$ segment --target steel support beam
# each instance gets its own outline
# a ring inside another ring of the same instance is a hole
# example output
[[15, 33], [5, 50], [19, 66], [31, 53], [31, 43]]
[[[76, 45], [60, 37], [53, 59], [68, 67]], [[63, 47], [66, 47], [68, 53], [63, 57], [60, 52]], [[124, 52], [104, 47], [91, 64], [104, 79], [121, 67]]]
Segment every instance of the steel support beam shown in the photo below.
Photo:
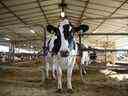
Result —
[[46, 21], [49, 25], [49, 22], [46, 14], [45, 13], [44, 9], [42, 8], [40, 0], [36, 0], [39, 7], [43, 15], [46, 20]]
[[73, 11], [69, 11], [71, 12], [67, 11], [66, 10], [67, 14], [71, 14], [75, 16], [79, 16], [80, 14], [80, 13]]
[[0, 3], [3, 7], [9, 11], [9, 13], [10, 13], [15, 17], [21, 22], [26, 25], [28, 24], [25, 22], [18, 16], [7, 6], [1, 1], [0, 2]]
[[128, 19], [128, 16], [119, 17], [121, 16], [117, 17], [101, 17], [91, 18], [89, 17], [81, 19], [84, 20], [107, 20], [105, 19], [113, 20], [124, 19]]
[[91, 48], [93, 49], [89, 48], [91, 49], [83, 48], [82, 51], [92, 51], [96, 50], [94, 51], [107, 52], [116, 52], [123, 51], [127, 51], [128, 53], [128, 49], [101, 49]]
[[[75, 4], [69, 3], [68, 5], [71, 6], [82, 8], [85, 7], [77, 4]], [[84, 2], [85, 2], [85, 1], [84, 0]]]
[[110, 35], [115, 36], [119, 35], [128, 36], [128, 33], [84, 33], [79, 35], [82, 35], [80, 36], [87, 35]]
[[83, 10], [80, 16], [79, 23], [81, 23], [83, 17], [85, 12], [86, 12], [87, 7], [89, 3], [89, 0], [87, 1], [85, 1], [85, 5]]
[[[119, 10], [122, 6], [128, 2], [128, 0], [126, 0], [122, 3], [121, 4], [121, 5], [114, 10], [108, 17], [109, 18]], [[101, 25], [105, 23], [107, 19], [105, 19], [92, 31], [96, 31], [100, 26], [103, 26]]]
[[[0, 2], [0, 3], [4, 8], [8, 10], [9, 14], [10, 13], [15, 17], [22, 23], [25, 25], [29, 25], [27, 23], [22, 20], [24, 19], [22, 19], [18, 16], [7, 6], [1, 1]], [[26, 38], [28, 37], [22, 36]], [[6, 27], [6, 29], [7, 29], [7, 28]]]

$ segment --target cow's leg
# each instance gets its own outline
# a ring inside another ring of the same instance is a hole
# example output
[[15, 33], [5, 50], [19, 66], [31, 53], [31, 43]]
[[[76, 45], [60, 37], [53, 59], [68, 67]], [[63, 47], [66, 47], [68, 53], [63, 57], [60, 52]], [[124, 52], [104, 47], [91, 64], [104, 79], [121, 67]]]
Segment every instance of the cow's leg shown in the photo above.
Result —
[[46, 63], [45, 68], [46, 66], [46, 79], [49, 79], [49, 63]]
[[[58, 82], [57, 86], [58, 84], [57, 88], [58, 88], [57, 92], [61, 92], [62, 90], [62, 70], [60, 64], [59, 60], [60, 62], [60, 56], [56, 55], [54, 55], [53, 58], [53, 65], [54, 69], [53, 72], [55, 72], [56, 70], [57, 74], [57, 84]], [[52, 74], [56, 77], [54, 73]]]
[[62, 70], [59, 64], [57, 66], [57, 74], [58, 86], [58, 91], [61, 91], [62, 89]]
[[53, 79], [55, 79], [56, 81], [57, 77], [57, 64], [53, 64], [52, 67], [52, 73]]
[[72, 91], [72, 86], [71, 82], [72, 74], [74, 66], [75, 61], [75, 57], [70, 57], [68, 63], [67, 76], [67, 87], [69, 91]]
[[88, 52], [84, 51], [86, 52], [83, 52], [83, 56], [81, 58], [81, 63], [80, 68], [81, 66], [82, 75], [85, 75], [86, 73], [86, 66], [88, 65], [89, 59]]

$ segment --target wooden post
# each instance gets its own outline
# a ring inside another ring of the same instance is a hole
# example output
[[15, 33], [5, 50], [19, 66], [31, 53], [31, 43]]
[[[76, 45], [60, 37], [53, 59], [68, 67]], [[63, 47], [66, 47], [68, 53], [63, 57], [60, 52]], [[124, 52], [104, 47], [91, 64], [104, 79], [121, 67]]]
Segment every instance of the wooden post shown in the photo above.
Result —
[[12, 41], [8, 44], [10, 44], [9, 47], [9, 55], [8, 58], [9, 56], [8, 60], [9, 58], [9, 63], [14, 63], [15, 50], [15, 43], [16, 42]]
[[48, 78], [46, 70], [46, 65], [47, 67], [46, 63], [47, 65], [46, 60], [46, 53], [45, 55], [46, 51], [45, 53], [46, 49], [45, 51], [46, 45], [46, 38], [47, 40], [46, 35], [46, 29], [43, 25], [44, 34], [43, 35], [43, 47], [42, 45], [43, 53], [43, 66], [41, 67], [43, 67], [42, 71], [42, 75], [46, 75], [44, 77], [44, 81], [45, 79], [49, 79]]
[[107, 54], [106, 51], [107, 53], [106, 49], [107, 45], [106, 47], [106, 41], [105, 43], [105, 66], [107, 63]]
[[108, 45], [108, 35], [106, 35], [106, 39], [105, 46], [105, 64], [109, 63], [108, 62], [107, 55], [107, 50], [106, 52]]
[[12, 62], [15, 63], [15, 41], [13, 41], [12, 44]]

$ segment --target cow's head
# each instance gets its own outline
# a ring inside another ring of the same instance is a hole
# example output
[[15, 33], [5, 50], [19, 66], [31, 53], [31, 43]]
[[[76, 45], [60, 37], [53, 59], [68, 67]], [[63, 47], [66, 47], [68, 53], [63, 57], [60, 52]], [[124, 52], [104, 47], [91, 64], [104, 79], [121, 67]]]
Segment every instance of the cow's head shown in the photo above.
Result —
[[[82, 29], [82, 32], [87, 31], [84, 25], [80, 25], [79, 27], [75, 28], [73, 28], [73, 27], [67, 18], [66, 18], [62, 20], [59, 25], [59, 29], [50, 25], [47, 26], [47, 30], [51, 33], [53, 34], [54, 32], [57, 37], [58, 38], [59, 38], [61, 39], [56, 42], [61, 42], [60, 46], [56, 48], [59, 48], [60, 54], [62, 57], [65, 57], [69, 55], [69, 51], [74, 48], [75, 44], [74, 43], [74, 32], [77, 31], [81, 31]], [[60, 43], [55, 43], [58, 44]]]

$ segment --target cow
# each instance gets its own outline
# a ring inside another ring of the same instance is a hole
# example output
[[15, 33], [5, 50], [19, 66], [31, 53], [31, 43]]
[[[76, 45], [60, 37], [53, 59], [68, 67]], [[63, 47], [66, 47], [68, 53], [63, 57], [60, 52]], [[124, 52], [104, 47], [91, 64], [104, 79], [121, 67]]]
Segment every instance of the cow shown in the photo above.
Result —
[[[85, 76], [87, 72], [87, 68], [86, 68], [90, 63], [91, 59], [90, 61], [90, 51], [88, 50], [89, 48], [89, 46], [81, 43], [82, 44], [78, 43], [77, 42], [78, 48], [76, 60], [76, 63], [75, 63], [78, 67], [79, 65], [79, 69], [82, 82], [85, 82], [84, 76]], [[84, 49], [84, 50], [83, 51], [83, 49]]]
[[[47, 26], [47, 30], [51, 35], [52, 33], [52, 35], [48, 41], [47, 40], [46, 46], [47, 44], [46, 50], [47, 48], [46, 52], [48, 59], [47, 57], [47, 62], [48, 62], [52, 63], [53, 67], [53, 77], [57, 79], [58, 83], [56, 84], [58, 85], [57, 88], [57, 92], [62, 92], [62, 70], [67, 70], [67, 86], [68, 92], [72, 92], [73, 91], [72, 88], [71, 79], [74, 66], [76, 58], [78, 47], [75, 40], [74, 35], [75, 32], [77, 31], [77, 32], [81, 30], [83, 31], [81, 32], [84, 32], [88, 30], [88, 26], [86, 25], [82, 25], [76, 28], [72, 26], [68, 19], [67, 18], [63, 18], [61, 22], [59, 24], [59, 28], [52, 26], [54, 25], [49, 25]], [[47, 73], [48, 75], [48, 71], [47, 69]], [[54, 74], [56, 71], [56, 75]], [[48, 69], [48, 66], [47, 67]]]

